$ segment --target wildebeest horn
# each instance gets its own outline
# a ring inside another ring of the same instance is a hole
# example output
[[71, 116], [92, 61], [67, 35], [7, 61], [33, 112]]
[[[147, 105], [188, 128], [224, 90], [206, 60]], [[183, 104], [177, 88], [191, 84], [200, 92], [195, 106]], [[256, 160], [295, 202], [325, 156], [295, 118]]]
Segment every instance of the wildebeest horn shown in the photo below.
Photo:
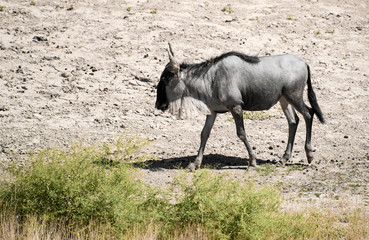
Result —
[[179, 65], [176, 59], [175, 59], [173, 51], [170, 43], [168, 42], [169, 47], [168, 52], [169, 57], [170, 61], [170, 62], [173, 66], [174, 68], [179, 69]]
[[168, 42], [169, 49], [168, 50], [168, 51], [170, 58], [173, 57], [174, 57], [174, 53], [171, 46], [170, 42]]

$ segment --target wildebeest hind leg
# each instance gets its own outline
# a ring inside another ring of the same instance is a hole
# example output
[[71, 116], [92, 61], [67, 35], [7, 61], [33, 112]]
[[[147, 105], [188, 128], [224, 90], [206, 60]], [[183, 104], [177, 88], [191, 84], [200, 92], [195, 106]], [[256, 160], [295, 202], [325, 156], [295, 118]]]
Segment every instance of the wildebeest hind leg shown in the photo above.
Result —
[[305, 151], [307, 158], [309, 164], [313, 161], [313, 151], [311, 143], [312, 126], [314, 113], [313, 109], [309, 108], [306, 104], [305, 105], [302, 99], [300, 99], [300, 100], [293, 103], [292, 103], [295, 109], [303, 115], [305, 121], [306, 129]]
[[309, 114], [305, 114], [304, 117], [306, 125], [306, 134], [305, 149], [307, 158], [309, 165], [313, 160], [313, 151], [311, 143], [312, 127], [314, 113], [313, 109], [310, 108], [305, 105], [305, 107], [308, 111]]
[[232, 115], [235, 121], [237, 133], [237, 135], [244, 143], [249, 154], [249, 164], [254, 167], [256, 167], [256, 158], [248, 141], [247, 140], [245, 130], [244, 128], [243, 115], [242, 107], [239, 105], [236, 106], [231, 109], [231, 111]]
[[299, 119], [293, 107], [287, 101], [284, 97], [280, 99], [280, 104], [288, 122], [288, 127], [289, 131], [287, 147], [283, 156], [281, 159], [282, 164], [285, 165], [292, 155], [293, 146], [294, 144], [295, 136], [299, 121]]
[[194, 162], [190, 162], [188, 166], [186, 167], [191, 171], [193, 171], [200, 167], [203, 157], [204, 150], [208, 139], [212, 128], [214, 124], [217, 114], [215, 113], [210, 114], [212, 115], [207, 115], [205, 124], [201, 133], [201, 141], [197, 156]]

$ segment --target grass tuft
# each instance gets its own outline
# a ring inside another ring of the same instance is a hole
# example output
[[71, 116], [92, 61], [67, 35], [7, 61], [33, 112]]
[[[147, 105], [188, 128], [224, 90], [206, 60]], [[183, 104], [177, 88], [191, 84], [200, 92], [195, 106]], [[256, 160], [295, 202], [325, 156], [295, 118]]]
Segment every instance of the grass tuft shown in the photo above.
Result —
[[277, 171], [276, 166], [271, 164], [266, 164], [264, 165], [263, 165], [258, 168], [256, 168], [256, 171], [262, 176], [269, 176], [273, 174]]
[[288, 15], [286, 19], [290, 21], [294, 21], [295, 20], [293, 16], [292, 15]]
[[231, 14], [234, 12], [232, 8], [230, 8], [232, 7], [228, 5], [226, 6], [222, 9], [222, 12], [226, 13]]
[[255, 120], [257, 119], [260, 120], [268, 119], [271, 115], [269, 112], [265, 111], [243, 111], [243, 117], [244, 119]]

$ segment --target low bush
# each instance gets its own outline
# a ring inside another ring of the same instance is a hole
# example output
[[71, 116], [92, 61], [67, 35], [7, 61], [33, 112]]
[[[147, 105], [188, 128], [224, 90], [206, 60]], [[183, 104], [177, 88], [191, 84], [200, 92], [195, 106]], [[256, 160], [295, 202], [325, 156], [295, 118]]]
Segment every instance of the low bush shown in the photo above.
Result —
[[30, 156], [28, 163], [25, 167], [11, 167], [7, 170], [16, 177], [14, 181], [2, 182], [0, 196], [3, 206], [15, 210], [17, 215], [22, 216], [30, 215], [44, 216], [53, 221], [64, 220], [67, 224], [72, 223], [85, 225], [93, 221], [115, 224], [118, 217], [132, 223], [138, 221], [137, 216], [130, 214], [144, 197], [148, 191], [139, 181], [135, 181], [129, 168], [126, 164], [120, 164], [136, 151], [137, 146], [142, 146], [142, 141], [135, 141], [130, 138], [125, 140], [119, 139], [115, 147], [105, 144], [100, 147], [96, 146], [90, 146], [84, 147], [77, 143], [68, 151], [57, 149], [46, 149]]
[[175, 229], [182, 228], [184, 229], [189, 226], [198, 226], [210, 235], [212, 239], [251, 239], [259, 235], [263, 237], [262, 231], [265, 220], [265, 218], [269, 218], [271, 212], [277, 212], [280, 200], [280, 196], [275, 189], [267, 188], [262, 188], [258, 190], [252, 184], [233, 180], [226, 175], [215, 175], [208, 171], [197, 171], [191, 180], [182, 177], [174, 182], [174, 189], [178, 188], [179, 193], [172, 196], [175, 200], [175, 204], [167, 211], [167, 226]]
[[185, 172], [174, 180], [168, 189], [157, 189], [137, 180], [137, 171], [127, 163], [132, 161], [138, 150], [144, 145], [145, 141], [128, 138], [120, 138], [115, 145], [89, 146], [74, 145], [70, 150], [47, 149], [31, 155], [27, 165], [23, 167], [12, 166], [8, 170], [15, 178], [0, 183], [0, 239], [116, 239], [291, 239], [334, 239], [356, 237], [363, 238], [367, 237], [365, 216], [359, 214], [344, 220], [350, 224], [343, 227], [336, 223], [341, 220], [326, 214], [314, 212], [289, 213], [280, 211], [281, 196], [277, 190], [269, 187], [261, 187], [249, 182], [236, 180], [226, 174], [217, 174], [210, 170], [198, 170], [194, 174]]

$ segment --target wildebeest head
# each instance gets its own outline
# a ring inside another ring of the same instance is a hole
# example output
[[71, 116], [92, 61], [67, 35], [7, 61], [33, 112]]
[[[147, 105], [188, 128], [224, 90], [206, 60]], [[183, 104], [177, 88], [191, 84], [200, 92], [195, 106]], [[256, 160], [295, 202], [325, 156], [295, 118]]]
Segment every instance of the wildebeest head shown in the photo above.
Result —
[[179, 81], [179, 74], [180, 66], [176, 59], [175, 59], [173, 51], [169, 42], [169, 46], [168, 53], [170, 62], [167, 64], [164, 70], [161, 75], [159, 83], [157, 87], [157, 97], [155, 105], [156, 108], [163, 111], [167, 110], [169, 105], [168, 97], [167, 95], [166, 88], [169, 87]]

